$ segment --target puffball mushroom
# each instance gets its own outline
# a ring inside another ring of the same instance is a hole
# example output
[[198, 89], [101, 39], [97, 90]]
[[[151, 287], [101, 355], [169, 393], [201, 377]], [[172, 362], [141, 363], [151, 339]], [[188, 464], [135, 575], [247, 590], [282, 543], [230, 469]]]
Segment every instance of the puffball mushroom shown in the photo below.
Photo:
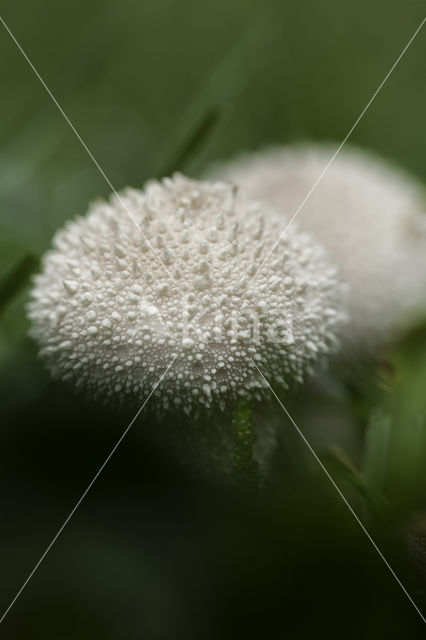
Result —
[[[423, 187], [407, 175], [371, 154], [357, 149], [343, 149], [338, 154], [305, 203], [296, 218], [300, 227], [322, 243], [340, 269], [342, 277], [349, 285], [348, 304], [349, 321], [342, 328], [342, 345], [351, 348], [365, 347], [370, 350], [396, 338], [413, 323], [426, 317], [426, 209]], [[262, 200], [283, 214], [281, 228], [286, 227], [286, 219], [293, 216], [329, 162], [335, 150], [332, 146], [307, 145], [293, 147], [275, 148], [244, 156], [214, 169], [212, 175], [239, 185], [252, 196]]]
[[148, 182], [143, 190], [127, 188], [120, 195], [92, 204], [86, 216], [70, 221], [54, 236], [52, 249], [45, 254], [41, 273], [36, 276], [29, 308], [33, 334], [54, 376], [72, 381], [108, 398], [120, 398], [142, 404], [171, 362], [175, 360], [150, 402], [159, 414], [169, 410], [196, 415], [203, 409], [224, 408], [244, 397], [260, 398], [268, 391], [252, 360], [256, 362], [267, 378], [285, 385], [292, 381], [301, 381], [307, 372], [336, 345], [335, 333], [341, 322], [341, 289], [335, 269], [322, 248], [292, 226], [253, 281], [256, 271], [279, 235], [283, 218], [228, 184], [194, 181], [178, 174], [171, 178]]

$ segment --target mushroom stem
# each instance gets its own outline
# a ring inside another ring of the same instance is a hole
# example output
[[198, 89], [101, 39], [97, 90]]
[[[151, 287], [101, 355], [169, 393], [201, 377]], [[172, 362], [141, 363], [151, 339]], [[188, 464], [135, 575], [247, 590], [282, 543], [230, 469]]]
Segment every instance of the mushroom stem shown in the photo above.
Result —
[[233, 470], [232, 477], [236, 485], [241, 487], [255, 489], [259, 486], [259, 463], [254, 459], [253, 447], [256, 437], [252, 427], [251, 414], [251, 399], [244, 399], [238, 405], [232, 418], [233, 446]]

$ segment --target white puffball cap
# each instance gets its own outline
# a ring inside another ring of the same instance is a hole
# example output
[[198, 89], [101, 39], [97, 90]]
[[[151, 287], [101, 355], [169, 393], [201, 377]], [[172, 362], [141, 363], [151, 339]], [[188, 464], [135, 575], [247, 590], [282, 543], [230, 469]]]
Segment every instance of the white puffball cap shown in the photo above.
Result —
[[242, 397], [263, 397], [268, 388], [253, 363], [253, 359], [268, 379], [285, 385], [302, 379], [336, 344], [335, 334], [342, 320], [341, 291], [335, 267], [330, 264], [323, 249], [291, 226], [257, 274], [253, 277], [282, 231], [282, 217], [228, 184], [192, 181], [177, 173], [173, 178], [149, 182], [142, 191], [129, 188], [109, 200], [92, 203], [87, 215], [68, 222], [53, 238], [53, 248], [45, 254], [41, 273], [36, 276], [29, 308], [33, 334], [53, 374], [104, 396], [142, 404], [174, 358], [174, 362], [150, 400], [159, 414], [171, 409], [196, 415], [202, 409], [223, 408]]
[[[323, 244], [348, 285], [348, 321], [342, 328], [341, 341], [344, 348], [374, 348], [397, 338], [412, 325], [426, 317], [426, 201], [424, 189], [416, 180], [371, 153], [349, 147], [341, 150], [321, 178], [296, 217], [299, 227]], [[239, 185], [253, 197], [263, 201], [282, 213], [284, 227], [285, 219], [293, 216], [327, 166], [336, 149], [326, 145], [298, 145], [291, 147], [273, 148], [243, 156], [213, 169], [211, 175]]]

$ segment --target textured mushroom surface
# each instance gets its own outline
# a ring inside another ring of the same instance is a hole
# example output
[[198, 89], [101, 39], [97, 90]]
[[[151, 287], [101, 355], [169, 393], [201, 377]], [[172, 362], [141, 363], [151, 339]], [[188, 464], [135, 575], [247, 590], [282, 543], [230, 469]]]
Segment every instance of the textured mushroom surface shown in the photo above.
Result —
[[[373, 348], [398, 337], [402, 331], [426, 316], [426, 217], [425, 194], [422, 185], [402, 172], [369, 153], [350, 148], [341, 150], [306, 201], [296, 218], [298, 225], [325, 246], [349, 286], [348, 303], [349, 321], [342, 327], [342, 346]], [[335, 151], [333, 147], [315, 145], [277, 148], [243, 156], [230, 163], [215, 168], [212, 175], [239, 185], [251, 195], [264, 201], [283, 214], [282, 229], [295, 213], [326, 167]]]
[[170, 409], [196, 413], [202, 408], [224, 407], [241, 397], [260, 397], [268, 391], [251, 358], [257, 363], [267, 377], [282, 384], [302, 380], [305, 374], [336, 345], [335, 333], [342, 320], [341, 289], [336, 274], [323, 249], [293, 227], [281, 240], [270, 257], [254, 278], [263, 258], [277, 239], [283, 218], [228, 184], [192, 181], [178, 174], [172, 178], [147, 183], [143, 191], [128, 188], [118, 197], [92, 204], [87, 215], [71, 221], [54, 236], [53, 247], [44, 257], [42, 271], [35, 279], [29, 310], [34, 335], [54, 376], [71, 380], [102, 395], [143, 402], [173, 358], [174, 362], [151, 401], [159, 414]]

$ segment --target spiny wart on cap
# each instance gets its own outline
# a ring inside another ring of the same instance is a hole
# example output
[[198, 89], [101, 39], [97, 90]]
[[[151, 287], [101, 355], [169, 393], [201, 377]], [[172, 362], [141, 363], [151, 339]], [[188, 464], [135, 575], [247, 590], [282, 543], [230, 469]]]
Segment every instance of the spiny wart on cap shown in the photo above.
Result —
[[330, 264], [322, 248], [313, 243], [309, 237], [290, 228], [252, 283], [253, 276], [279, 235], [283, 219], [225, 183], [196, 182], [178, 174], [172, 178], [149, 182], [143, 191], [128, 188], [118, 197], [92, 204], [86, 216], [67, 223], [54, 237], [53, 247], [44, 257], [42, 273], [36, 277], [29, 309], [33, 335], [37, 340], [53, 374], [106, 396], [143, 402], [171, 361], [175, 361], [151, 400], [160, 414], [169, 409], [197, 414], [202, 408], [227, 407], [242, 397], [261, 397], [269, 392], [250, 358], [254, 359], [267, 377], [282, 384], [302, 380], [304, 375], [335, 346], [335, 332], [341, 321], [340, 290], [335, 268]]
[[[349, 321], [342, 327], [342, 347], [371, 349], [396, 338], [412, 324], [426, 317], [426, 208], [424, 188], [414, 179], [370, 153], [348, 148], [340, 151], [312, 192], [297, 216], [299, 226], [321, 242], [339, 267], [342, 278], [349, 284], [348, 305]], [[326, 167], [335, 151], [331, 146], [301, 145], [293, 147], [273, 148], [245, 156], [212, 169], [211, 175], [239, 185], [254, 198], [258, 198], [283, 213], [282, 229], [286, 219], [293, 216]]]

